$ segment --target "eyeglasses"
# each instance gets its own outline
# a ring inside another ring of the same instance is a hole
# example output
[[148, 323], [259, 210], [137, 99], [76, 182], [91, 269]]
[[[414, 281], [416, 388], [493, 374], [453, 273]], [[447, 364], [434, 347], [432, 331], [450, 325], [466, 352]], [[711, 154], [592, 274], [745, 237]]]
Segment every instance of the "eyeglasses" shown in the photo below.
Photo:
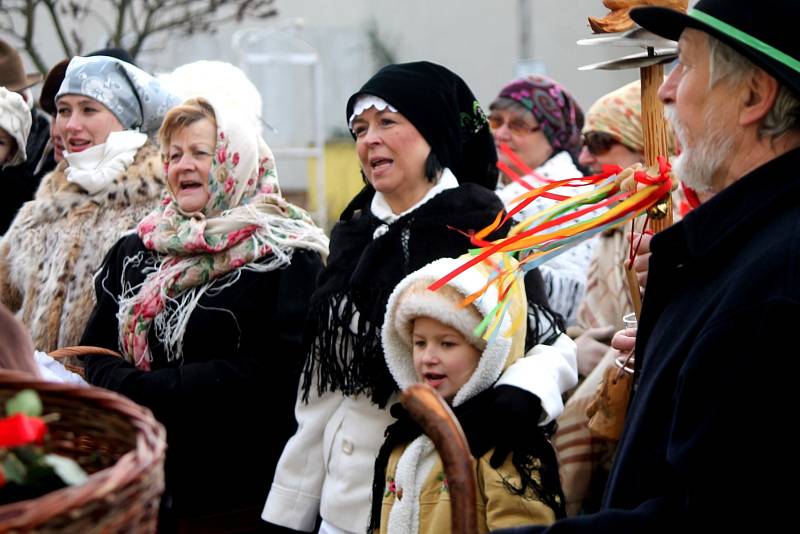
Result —
[[506, 124], [510, 132], [515, 135], [523, 135], [536, 132], [542, 129], [541, 125], [532, 126], [523, 119], [513, 118], [507, 121], [503, 117], [496, 115], [488, 115], [488, 121], [491, 129], [494, 130], [500, 129], [505, 124]]
[[592, 155], [599, 156], [606, 154], [615, 144], [620, 144], [618, 140], [612, 135], [606, 132], [590, 131], [583, 134], [583, 144]]

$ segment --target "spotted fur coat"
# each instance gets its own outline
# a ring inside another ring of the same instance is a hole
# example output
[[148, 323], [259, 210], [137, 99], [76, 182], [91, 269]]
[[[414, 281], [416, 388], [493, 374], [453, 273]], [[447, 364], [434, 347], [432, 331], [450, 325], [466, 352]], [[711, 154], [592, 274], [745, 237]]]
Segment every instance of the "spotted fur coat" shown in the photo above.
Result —
[[0, 245], [0, 300], [20, 317], [30, 331], [35, 349], [46, 351], [78, 343], [95, 302], [92, 280], [94, 274], [100, 267], [105, 254], [122, 235], [135, 228], [136, 224], [159, 204], [165, 185], [161, 161], [156, 147], [148, 142], [138, 151], [132, 164], [103, 191], [90, 195], [77, 185], [66, 182], [65, 162], [61, 162], [54, 171], [44, 177], [34, 200], [23, 205]]

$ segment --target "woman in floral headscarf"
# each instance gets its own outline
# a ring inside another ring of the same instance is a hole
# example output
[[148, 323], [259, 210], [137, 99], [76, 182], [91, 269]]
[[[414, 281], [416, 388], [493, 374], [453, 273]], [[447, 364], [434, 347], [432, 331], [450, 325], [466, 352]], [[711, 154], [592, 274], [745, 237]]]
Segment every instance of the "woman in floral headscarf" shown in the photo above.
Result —
[[[489, 121], [497, 150], [499, 163], [508, 165], [520, 175], [526, 174], [503, 149], [504, 145], [516, 154], [535, 175], [524, 177], [529, 184], [542, 185], [542, 180], [548, 181], [582, 177], [584, 173], [577, 167], [581, 146], [581, 129], [584, 121], [582, 109], [561, 84], [544, 76], [532, 75], [508, 83], [490, 105]], [[585, 290], [587, 269], [591, 257], [592, 241], [585, 241], [540, 267], [545, 283], [551, 307], [563, 315], [568, 325], [574, 324], [576, 312]], [[503, 171], [497, 192], [507, 208], [513, 207], [516, 198], [528, 190]], [[540, 197], [518, 213], [518, 220], [523, 220], [552, 205], [555, 201]], [[561, 187], [553, 192], [568, 196], [581, 192], [577, 188]]]
[[133, 65], [111, 57], [74, 57], [69, 63], [55, 99], [56, 115], [55, 124], [65, 144], [64, 159], [43, 179], [33, 200], [21, 206], [0, 247], [0, 301], [17, 314], [30, 332], [35, 349], [46, 352], [78, 343], [94, 304], [92, 278], [108, 249], [158, 204], [163, 193], [164, 179], [157, 148], [148, 138], [160, 125], [166, 111], [179, 101], [151, 76]]
[[[115, 390], [152, 409], [168, 430], [167, 493], [162, 530], [170, 530], [167, 518], [177, 519], [180, 530], [195, 532], [215, 531], [215, 525], [242, 525], [241, 532], [258, 529], [258, 509], [266, 494], [282, 447], [294, 430], [293, 407], [301, 360], [300, 339], [309, 299], [327, 249], [328, 239], [303, 210], [285, 201], [280, 193], [272, 153], [248, 120], [199, 98], [190, 100], [169, 112], [159, 133], [168, 189], [161, 206], [140, 222], [137, 232], [120, 239], [108, 254], [96, 282], [97, 304], [80, 343], [122, 351], [123, 359], [98, 354], [85, 357], [87, 379], [93, 384]], [[266, 407], [271, 427], [265, 436], [262, 426]]]

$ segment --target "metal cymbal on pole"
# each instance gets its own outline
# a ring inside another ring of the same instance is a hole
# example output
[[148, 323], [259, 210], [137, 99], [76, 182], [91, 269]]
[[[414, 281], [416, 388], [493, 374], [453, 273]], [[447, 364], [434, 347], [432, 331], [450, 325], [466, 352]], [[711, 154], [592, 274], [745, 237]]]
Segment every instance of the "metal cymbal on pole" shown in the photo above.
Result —
[[677, 48], [661, 48], [653, 49], [652, 53], [648, 51], [629, 55], [619, 58], [591, 64], [578, 67], [578, 70], [584, 71], [591, 70], [621, 70], [646, 67], [670, 62], [678, 57], [678, 53]]
[[583, 46], [590, 46], [605, 45], [625, 47], [658, 48], [672, 48], [676, 47], [677, 43], [659, 36], [640, 27], [637, 27], [625, 32], [610, 34], [604, 34], [594, 37], [578, 40], [577, 44]]

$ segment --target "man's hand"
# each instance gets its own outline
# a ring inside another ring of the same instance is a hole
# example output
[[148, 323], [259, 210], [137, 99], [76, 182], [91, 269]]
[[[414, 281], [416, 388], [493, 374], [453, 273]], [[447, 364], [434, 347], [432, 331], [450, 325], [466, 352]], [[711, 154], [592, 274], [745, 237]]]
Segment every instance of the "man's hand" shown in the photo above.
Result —
[[625, 353], [634, 350], [636, 339], [636, 331], [631, 329], [624, 329], [616, 332], [612, 338], [611, 345], [612, 347], [622, 353]]

